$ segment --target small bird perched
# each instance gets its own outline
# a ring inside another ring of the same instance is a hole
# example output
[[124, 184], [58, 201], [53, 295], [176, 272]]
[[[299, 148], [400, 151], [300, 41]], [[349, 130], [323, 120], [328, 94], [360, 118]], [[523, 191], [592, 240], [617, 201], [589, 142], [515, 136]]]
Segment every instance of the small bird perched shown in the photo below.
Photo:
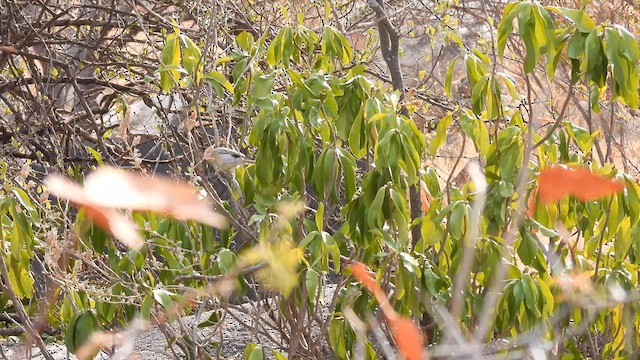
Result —
[[218, 169], [224, 172], [229, 172], [239, 166], [254, 163], [254, 161], [245, 157], [245, 155], [235, 150], [224, 147], [216, 147], [215, 145], [207, 148], [204, 152], [202, 161], [206, 161], [214, 165]]

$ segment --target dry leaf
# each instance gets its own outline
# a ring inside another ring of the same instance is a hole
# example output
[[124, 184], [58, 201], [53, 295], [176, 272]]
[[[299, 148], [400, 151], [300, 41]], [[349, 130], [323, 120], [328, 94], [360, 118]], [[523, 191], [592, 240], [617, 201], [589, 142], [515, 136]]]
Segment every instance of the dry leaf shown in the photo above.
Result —
[[606, 196], [616, 194], [624, 189], [624, 185], [622, 182], [610, 180], [594, 174], [587, 169], [575, 168], [569, 168], [561, 166], [557, 166], [541, 171], [539, 178], [539, 182], [538, 193], [542, 202], [546, 203], [558, 200], [567, 195], [572, 195], [582, 201], [594, 200]]
[[120, 124], [119, 124], [117, 133], [120, 138], [126, 141], [127, 137], [127, 132], [131, 124], [132, 120], [132, 118], [131, 111], [129, 111], [128, 106], [125, 106], [125, 113], [123, 118]]

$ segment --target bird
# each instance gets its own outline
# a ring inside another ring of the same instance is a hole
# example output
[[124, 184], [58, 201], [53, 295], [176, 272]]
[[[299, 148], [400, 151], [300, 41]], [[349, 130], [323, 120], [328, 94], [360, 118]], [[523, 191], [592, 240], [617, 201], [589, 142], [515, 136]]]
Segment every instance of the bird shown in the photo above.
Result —
[[225, 172], [229, 172], [239, 166], [256, 163], [253, 160], [249, 159], [243, 154], [235, 150], [225, 147], [219, 147], [214, 145], [207, 148], [204, 152], [202, 161], [206, 161], [211, 164], [212, 164], [219, 170]]

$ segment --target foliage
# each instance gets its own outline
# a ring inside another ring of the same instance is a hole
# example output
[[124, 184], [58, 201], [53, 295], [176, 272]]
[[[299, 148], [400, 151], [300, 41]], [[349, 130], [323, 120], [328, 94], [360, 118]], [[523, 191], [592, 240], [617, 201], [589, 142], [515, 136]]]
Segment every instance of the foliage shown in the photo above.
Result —
[[[640, 345], [637, 304], [640, 215], [640, 188], [634, 179], [616, 168], [608, 155], [599, 157], [599, 132], [579, 126], [567, 117], [567, 104], [578, 94], [586, 96], [594, 113], [616, 102], [634, 108], [638, 105], [638, 43], [622, 25], [598, 24], [586, 11], [523, 1], [506, 4], [490, 48], [479, 45], [451, 61], [442, 84], [442, 92], [453, 98], [454, 74], [460, 61], [470, 88], [469, 104], [460, 103], [443, 114], [428, 137], [411, 117], [411, 92], [391, 91], [371, 75], [370, 64], [360, 62], [343, 30], [326, 24], [315, 30], [305, 24], [304, 11], [291, 20], [285, 7], [278, 9], [289, 21], [272, 32], [239, 31], [225, 49], [211, 54], [211, 39], [198, 39], [176, 23], [164, 24], [153, 89], [188, 99], [182, 119], [184, 128], [174, 136], [188, 138], [212, 136], [220, 146], [220, 128], [228, 126], [228, 142], [253, 154], [255, 163], [214, 179], [229, 191], [224, 197], [196, 164], [197, 150], [190, 154], [190, 164], [176, 165], [229, 222], [231, 227], [215, 229], [201, 222], [207, 210], [196, 208], [185, 215], [183, 206], [199, 202], [192, 187], [120, 173], [97, 186], [79, 167], [65, 166], [66, 174], [83, 183], [85, 188], [30, 184], [27, 176], [7, 176], [9, 164], [3, 163], [0, 240], [1, 312], [14, 313], [30, 336], [41, 340], [31, 321], [40, 312], [52, 328], [65, 329], [47, 335], [63, 337], [70, 352], [103, 347], [102, 329], [131, 329], [138, 319], [155, 322], [188, 359], [221, 357], [225, 319], [249, 296], [264, 310], [255, 327], [261, 334], [245, 345], [245, 359], [262, 359], [268, 350], [276, 357], [319, 358], [329, 347], [336, 358], [378, 358], [390, 342], [406, 359], [434, 356], [464, 357], [477, 352], [478, 343], [487, 357], [515, 357], [536, 351], [560, 357], [634, 357]], [[469, 180], [454, 183], [432, 164], [454, 131], [472, 143], [479, 166], [468, 165]], [[543, 134], [536, 111], [538, 74], [566, 86], [560, 111], [549, 111], [554, 120]], [[85, 149], [99, 163], [112, 157], [101, 139]], [[243, 110], [244, 118], [218, 122], [216, 106]], [[503, 62], [524, 43], [517, 79]], [[121, 217], [134, 222], [135, 241], [123, 241]], [[214, 330], [203, 336], [183, 324], [185, 315], [194, 315], [199, 329]], [[420, 216], [415, 216], [411, 194], [419, 194]], [[48, 191], [79, 206], [79, 210], [48, 196]], [[48, 272], [33, 270], [43, 258]], [[45, 276], [45, 288], [38, 290], [38, 276]], [[332, 2], [327, 1], [325, 19], [330, 17]], [[328, 284], [336, 287], [325, 302]], [[280, 330], [276, 338], [267, 330]]]

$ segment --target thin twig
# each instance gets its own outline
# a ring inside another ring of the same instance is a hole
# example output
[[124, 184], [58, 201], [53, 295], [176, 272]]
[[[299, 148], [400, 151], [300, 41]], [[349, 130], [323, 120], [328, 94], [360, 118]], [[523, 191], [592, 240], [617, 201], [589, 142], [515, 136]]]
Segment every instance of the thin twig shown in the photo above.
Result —
[[13, 305], [20, 319], [20, 322], [31, 339], [39, 348], [43, 357], [47, 360], [54, 360], [53, 356], [48, 351], [44, 342], [38, 333], [34, 328], [32, 323], [22, 303], [13, 290], [10, 284], [8, 271], [4, 259], [4, 253], [0, 253], [0, 269], [3, 282], [0, 286], [5, 294], [7, 294]]

